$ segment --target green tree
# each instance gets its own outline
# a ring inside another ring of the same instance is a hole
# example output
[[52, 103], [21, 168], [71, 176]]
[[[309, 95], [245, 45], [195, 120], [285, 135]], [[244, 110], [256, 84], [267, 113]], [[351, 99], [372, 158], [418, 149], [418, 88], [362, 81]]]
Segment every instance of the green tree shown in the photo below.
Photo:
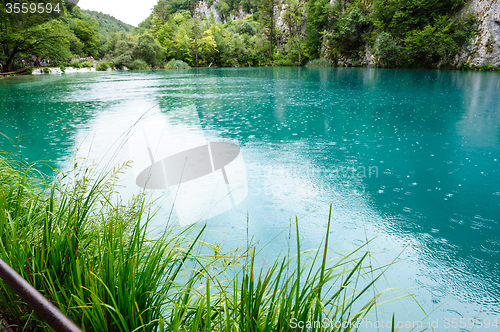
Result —
[[342, 12], [337, 6], [334, 16], [335, 18], [332, 31], [324, 34], [329, 43], [330, 55], [331, 57], [335, 58], [339, 55], [356, 58], [360, 49], [365, 45], [364, 35], [368, 30], [370, 26], [370, 22], [361, 10], [357, 6], [353, 7], [350, 6]]
[[77, 55], [93, 56], [97, 56], [98, 52], [99, 34], [97, 26], [90, 19], [86, 19], [72, 18], [69, 23], [71, 29], [82, 45], [82, 53]]
[[259, 16], [262, 23], [264, 29], [264, 33], [269, 41], [269, 58], [272, 59], [273, 57], [273, 44], [275, 37], [275, 12], [276, 0], [262, 0], [259, 9]]
[[305, 20], [305, 6], [303, 0], [289, 0], [286, 5], [284, 17], [285, 22], [288, 29], [289, 39], [288, 43], [292, 45], [296, 50], [298, 54], [298, 64], [300, 67], [302, 60], [302, 44], [304, 35], [302, 29], [303, 24]]
[[124, 66], [129, 67], [132, 63], [138, 56], [137, 44], [131, 41], [119, 40], [116, 44], [113, 54], [111, 59], [114, 65], [120, 68]]
[[1, 51], [2, 56], [5, 60], [5, 71], [11, 71], [15, 59], [18, 54], [44, 56], [49, 57], [52, 59], [63, 59], [71, 56], [69, 40], [75, 40], [75, 36], [67, 26], [58, 20], [52, 20], [41, 25], [37, 25], [21, 31], [12, 30], [3, 32], [0, 38]]
[[146, 34], [138, 38], [137, 46], [139, 53], [139, 58], [143, 60], [148, 64], [152, 66], [157, 65], [159, 61], [163, 61], [163, 52], [161, 47], [153, 37], [153, 36]]
[[[70, 44], [79, 40], [65, 24], [57, 20], [53, 20], [39, 27], [43, 29], [47, 36], [44, 40], [40, 40], [40, 43], [33, 47], [29, 53], [39, 57], [52, 59], [52, 63], [64, 62], [72, 57], [70, 50]], [[53, 38], [48, 38], [48, 36], [53, 36]]]
[[168, 57], [174, 56], [176, 55], [173, 55], [174, 48], [175, 30], [175, 26], [172, 24], [164, 24], [159, 30], [156, 37], [158, 42], [164, 49]]
[[221, 30], [217, 26], [213, 25], [210, 28], [204, 31], [200, 40], [199, 46], [199, 50], [203, 59], [205, 60], [207, 64], [216, 61], [216, 58], [219, 52], [218, 46], [214, 35], [218, 34], [218, 30]]
[[239, 21], [236, 26], [237, 26], [237, 29], [238, 33], [243, 34], [247, 34], [251, 36], [255, 35], [256, 33], [257, 32], [255, 27], [247, 20], [242, 20], [244, 21]]
[[[55, 10], [50, 13], [45, 12], [42, 14], [30, 15], [13, 12], [9, 13], [7, 3], [3, 1], [0, 7], [0, 59], [2, 59], [4, 70], [11, 71], [15, 60], [19, 55], [38, 55], [48, 49], [55, 53], [50, 58], [59, 58], [69, 55], [69, 40], [75, 38], [69, 28], [58, 19], [64, 16], [72, 7], [64, 2], [53, 0], [46, 0], [45, 6], [51, 5]], [[36, 2], [32, 0], [25, 0], [27, 10], [31, 4], [37, 6]]]
[[424, 68], [433, 67], [440, 61], [450, 59], [469, 41], [477, 27], [473, 16], [467, 15], [462, 17], [455, 15], [464, 5], [464, 0], [444, 0], [440, 1], [424, 0], [376, 0], [373, 5], [373, 20], [378, 36], [375, 45], [376, 49], [375, 53], [382, 65], [391, 66], [399, 66], [417, 68]]
[[329, 14], [330, 4], [329, 0], [309, 0], [306, 7], [308, 15], [307, 17], [306, 34], [306, 41], [309, 52], [311, 58], [318, 58], [320, 57], [322, 41], [322, 33], [327, 29], [328, 25], [328, 18]]
[[[151, 20], [151, 26], [149, 30], [154, 37], [157, 38], [158, 36], [158, 34], [161, 29], [165, 24], [160, 17], [156, 16], [153, 16]], [[143, 34], [147, 33], [148, 30], [144, 30], [144, 31], [140, 33]]]
[[418, 29], [433, 23], [439, 17], [443, 15], [449, 16], [461, 9], [465, 2], [464, 0], [375, 0], [373, 6], [373, 15], [379, 26], [393, 35], [399, 37], [404, 37], [408, 31]]
[[198, 10], [199, 8], [199, 4], [197, 1], [193, 6], [192, 10], [193, 14], [193, 30], [194, 42], [195, 62], [195, 66], [198, 67], [198, 36], [200, 28], [199, 25], [200, 15]]
[[139, 23], [138, 28], [135, 30], [140, 34], [147, 33], [148, 30], [152, 30], [152, 24], [153, 14], [152, 14], [147, 18], [143, 21], [144, 22]]
[[191, 50], [191, 44], [193, 40], [188, 36], [187, 32], [183, 29], [179, 29], [176, 34], [174, 41], [174, 48], [175, 54], [177, 59], [181, 59], [191, 64], [193, 60]]
[[231, 9], [230, 5], [224, 0], [218, 0], [215, 6], [218, 11], [222, 16], [222, 20], [225, 21], [229, 17]]
[[378, 58], [378, 63], [383, 66], [388, 67], [393, 67], [397, 65], [398, 61], [401, 57], [402, 46], [398, 45], [393, 37], [389, 32], [383, 32], [378, 35], [376, 43], [375, 48], [374, 56]]
[[445, 16], [440, 16], [433, 24], [429, 24], [421, 29], [416, 29], [407, 34], [404, 40], [405, 44], [405, 52], [407, 56], [406, 62], [408, 67], [430, 67], [437, 63], [439, 60], [449, 58], [458, 52], [462, 46], [473, 34], [475, 30], [474, 25], [470, 22], [474, 20], [469, 16], [461, 20], [450, 20]]
[[168, 19], [170, 11], [169, 6], [169, 2], [166, 0], [158, 0], [157, 4], [153, 7], [152, 15], [158, 19], [157, 23], [154, 24], [156, 24], [160, 23], [162, 25], [166, 23]]

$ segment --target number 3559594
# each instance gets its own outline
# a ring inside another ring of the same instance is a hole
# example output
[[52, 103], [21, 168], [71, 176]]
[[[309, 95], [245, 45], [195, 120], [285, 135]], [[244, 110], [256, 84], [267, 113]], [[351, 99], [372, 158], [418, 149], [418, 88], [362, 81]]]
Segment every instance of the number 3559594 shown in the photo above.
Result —
[[60, 14], [61, 10], [58, 3], [54, 6], [50, 3], [6, 3], [6, 12], [10, 14], [11, 13], [19, 14], [17, 13], [26, 14], [30, 14], [28, 13], [34, 14], [38, 13], [39, 14], [56, 12]]

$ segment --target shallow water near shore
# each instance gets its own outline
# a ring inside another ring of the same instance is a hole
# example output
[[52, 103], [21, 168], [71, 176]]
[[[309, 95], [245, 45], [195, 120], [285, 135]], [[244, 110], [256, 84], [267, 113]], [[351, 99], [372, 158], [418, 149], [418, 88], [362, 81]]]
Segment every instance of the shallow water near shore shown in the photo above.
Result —
[[[93, 160], [101, 167], [135, 158], [133, 166], [124, 173], [119, 189], [125, 199], [140, 191], [135, 177], [151, 162], [145, 146], [151, 147], [154, 160], [210, 142], [233, 142], [241, 147], [239, 164], [232, 170], [227, 166], [229, 193], [204, 202], [188, 199], [205, 195], [215, 186], [227, 190], [222, 173], [198, 178], [190, 190], [204, 189], [194, 194], [182, 186], [155, 190], [154, 197], [162, 197], [162, 209], [155, 223], [157, 228], [200, 220], [210, 229], [204, 240], [220, 243], [223, 248], [245, 247], [250, 240], [260, 249], [259, 264], [264, 267], [278, 255], [294, 251], [294, 220], [298, 217], [302, 249], [317, 248], [325, 236], [330, 203], [333, 207], [330, 240], [338, 251], [349, 251], [371, 238], [370, 250], [377, 252], [375, 265], [390, 262], [404, 249], [405, 260], [392, 266], [386, 274], [385, 286], [410, 289], [432, 320], [440, 319], [439, 329], [446, 331], [460, 330], [446, 327], [445, 319], [498, 319], [499, 326], [486, 329], [500, 331], [500, 73], [344, 68], [216, 68], [182, 71], [114, 72], [17, 77], [0, 81], [0, 132], [16, 140], [17, 147], [2, 137], [1, 150], [19, 152], [29, 160], [48, 160], [61, 169], [72, 168], [75, 155]], [[384, 313], [376, 313], [385, 319], [396, 310], [396, 320], [415, 321], [426, 316], [412, 300], [405, 299], [388, 305]]]

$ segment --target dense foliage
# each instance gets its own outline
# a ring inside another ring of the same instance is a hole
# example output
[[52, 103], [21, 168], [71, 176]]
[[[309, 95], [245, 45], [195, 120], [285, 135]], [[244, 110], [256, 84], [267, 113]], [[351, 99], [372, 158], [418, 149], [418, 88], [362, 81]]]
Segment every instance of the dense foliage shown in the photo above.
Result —
[[[193, 0], [158, 0], [149, 17], [136, 29], [102, 13], [91, 12], [85, 13], [77, 7], [71, 9], [62, 17], [26, 32], [16, 31], [1, 39], [4, 64], [18, 57], [34, 54], [60, 61], [73, 57], [86, 56], [98, 57], [118, 68], [126, 67], [139, 69], [162, 68], [172, 59], [181, 60], [191, 67], [210, 66], [304, 65], [309, 61], [322, 58], [334, 65], [362, 65], [369, 51], [375, 56], [376, 65], [385, 67], [430, 68], [439, 66], [458, 67], [456, 56], [471, 39], [477, 29], [477, 24], [473, 15], [465, 15], [463, 9], [466, 0], [335, 0], [219, 0], [204, 2]], [[30, 47], [18, 47], [14, 44], [27, 33], [34, 42]]]
[[[199, 17], [198, 3], [191, 0], [159, 0], [150, 17], [139, 26], [143, 33], [149, 31], [165, 50], [166, 59], [180, 59], [192, 65], [240, 66], [251, 65], [301, 65], [310, 60], [325, 58], [334, 64], [347, 63], [360, 66], [368, 49], [374, 54], [378, 65], [388, 67], [432, 67], [453, 61], [454, 56], [464, 47], [474, 34], [477, 27], [474, 17], [470, 15], [463, 15], [464, 0], [435, 1], [431, 0], [338, 0], [332, 2], [328, 0], [260, 0], [253, 2], [220, 0], [213, 3], [218, 17], [212, 11], [208, 17]], [[242, 18], [244, 12], [253, 14]]]
[[473, 35], [476, 30], [475, 18], [471, 15], [460, 16], [460, 11], [465, 3], [465, 0], [447, 0], [441, 1], [421, 0], [417, 1], [391, 0], [377, 0], [374, 4], [373, 19], [374, 31], [378, 36], [376, 51], [379, 56], [380, 63], [384, 65], [394, 65], [406, 67], [430, 67], [442, 61], [449, 61], [467, 42]]
[[[380, 66], [393, 67], [434, 67], [438, 64], [451, 60], [470, 39], [476, 30], [475, 18], [470, 15], [460, 15], [464, 4], [464, 0], [447, 0], [443, 1], [421, 0], [375, 0], [369, 3], [365, 1], [350, 1], [340, 0], [334, 5], [329, 7], [329, 30], [323, 35], [327, 40], [327, 49], [323, 55], [333, 60], [344, 59], [361, 60], [365, 54], [368, 47], [374, 55]], [[310, 45], [315, 45], [316, 40], [310, 40]]]
[[109, 36], [105, 44], [101, 47], [100, 56], [105, 59], [105, 61], [111, 62], [115, 67], [120, 68], [127, 67], [131, 69], [140, 69], [138, 70], [151, 69], [152, 67], [164, 65], [164, 50], [152, 36], [147, 33], [136, 38], [126, 34], [113, 33], [113, 34]]
[[92, 11], [88, 10], [84, 10], [85, 13], [98, 24], [99, 30], [100, 33], [106, 35], [110, 34], [114, 32], [131, 32], [135, 29], [133, 26], [123, 22], [107, 14], [100, 12]]
[[45, 17], [33, 15], [17, 16], [9, 16], [6, 5], [0, 7], [0, 24], [2, 33], [0, 37], [0, 59], [5, 71], [9, 71], [20, 65], [20, 59], [42, 58], [51, 59], [52, 63], [65, 62], [73, 57], [97, 55], [99, 34], [97, 30], [96, 22], [92, 20], [78, 7], [68, 2], [60, 1], [63, 5], [58, 8], [61, 14], [51, 17]]

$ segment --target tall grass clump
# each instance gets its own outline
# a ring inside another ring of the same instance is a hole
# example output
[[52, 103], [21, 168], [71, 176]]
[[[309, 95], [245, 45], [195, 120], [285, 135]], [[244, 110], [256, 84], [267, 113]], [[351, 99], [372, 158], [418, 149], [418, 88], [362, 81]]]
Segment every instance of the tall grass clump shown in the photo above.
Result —
[[[0, 257], [85, 331], [153, 332], [160, 331], [296, 331], [292, 321], [320, 321], [324, 319], [342, 322], [352, 322], [368, 316], [373, 309], [381, 304], [386, 291], [374, 292], [374, 284], [383, 274], [383, 268], [372, 268], [368, 261], [370, 254], [363, 246], [347, 254], [331, 254], [328, 236], [321, 248], [315, 251], [301, 251], [297, 219], [295, 225], [297, 242], [295, 255], [282, 257], [266, 268], [257, 266], [255, 247], [223, 254], [218, 249], [212, 254], [206, 254], [213, 246], [199, 241], [204, 229], [195, 233], [190, 229], [169, 229], [158, 234], [147, 231], [153, 214], [144, 195], [137, 196], [126, 205], [116, 199], [114, 185], [121, 169], [98, 175], [88, 167], [75, 166], [73, 171], [48, 180], [30, 167], [0, 156]], [[16, 331], [51, 330], [10, 288], [0, 281], [0, 313]], [[313, 327], [310, 331], [323, 331], [322, 327]], [[356, 329], [342, 327], [343, 332]]]
[[332, 65], [332, 64], [329, 60], [319, 58], [321, 59], [317, 59], [311, 60], [306, 64], [306, 67], [331, 67]]
[[[183, 234], [176, 235], [166, 232], [152, 241], [148, 236], [144, 200], [136, 198], [126, 206], [112, 202], [113, 186], [117, 171], [92, 179], [89, 169], [81, 170], [75, 169], [71, 180], [67, 174], [53, 182], [47, 182], [30, 169], [24, 171], [4, 158], [0, 163], [0, 256], [4, 260], [76, 323], [87, 331], [155, 331], [162, 313], [162, 306], [174, 285], [174, 281], [179, 273], [182, 261], [186, 259], [190, 251], [188, 244], [183, 242]], [[35, 316], [29, 306], [7, 287], [0, 283], [0, 314], [11, 324], [15, 324], [19, 331], [32, 331], [48, 328], [41, 318]]]

